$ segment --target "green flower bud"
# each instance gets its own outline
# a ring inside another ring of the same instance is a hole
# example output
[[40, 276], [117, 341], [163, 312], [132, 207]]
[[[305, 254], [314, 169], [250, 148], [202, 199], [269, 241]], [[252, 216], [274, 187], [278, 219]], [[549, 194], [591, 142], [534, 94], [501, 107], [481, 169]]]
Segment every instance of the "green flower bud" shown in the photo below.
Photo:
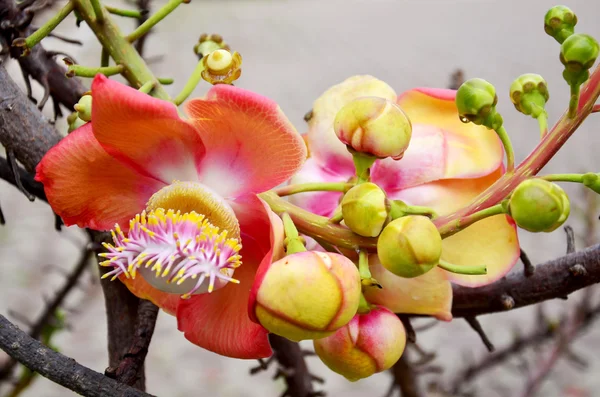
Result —
[[412, 134], [412, 124], [404, 112], [395, 102], [380, 97], [361, 97], [350, 102], [340, 109], [334, 120], [334, 130], [338, 139], [356, 152], [367, 154], [380, 158], [390, 157], [396, 160], [401, 159], [409, 145]]
[[478, 78], [467, 80], [467, 81], [460, 86], [456, 94], [455, 100], [461, 121], [465, 123], [472, 122], [477, 125], [483, 125], [490, 129], [496, 130], [502, 126], [503, 121], [501, 115], [496, 111], [497, 97], [494, 86], [485, 80]]
[[230, 50], [230, 47], [223, 40], [222, 36], [215, 34], [202, 34], [199, 39], [198, 43], [194, 47], [194, 52], [201, 58], [207, 55], [216, 50], [221, 49]]
[[592, 190], [597, 193], [600, 194], [600, 174], [594, 173], [585, 173], [582, 178], [582, 182], [584, 185]]
[[348, 191], [344, 196], [341, 203], [342, 213], [345, 224], [354, 232], [362, 236], [369, 237], [375, 237], [379, 235], [386, 224], [391, 220], [390, 213], [390, 204], [383, 190], [374, 183], [366, 182], [355, 186]]
[[535, 118], [536, 118], [545, 111], [545, 105], [549, 98], [549, 95], [546, 82], [541, 75], [529, 73], [530, 74], [523, 74], [513, 81], [510, 87], [510, 97], [516, 109], [520, 112], [526, 115], [530, 115]]
[[401, 277], [410, 278], [419, 276], [426, 273], [438, 264], [442, 253], [442, 239], [436, 227], [429, 218], [419, 215], [411, 215], [394, 220], [386, 226], [378, 238], [377, 251], [380, 262], [387, 270]]
[[591, 36], [584, 34], [573, 34], [566, 39], [561, 45], [560, 60], [565, 66], [565, 71], [568, 71], [572, 73], [579, 73], [587, 71], [593, 66], [598, 56], [600, 48], [597, 41]]
[[557, 40], [561, 44], [570, 36], [574, 34], [574, 28], [577, 23], [577, 18], [574, 12], [566, 6], [560, 5], [551, 8], [546, 14], [544, 20], [544, 29], [546, 33]]
[[78, 117], [82, 120], [87, 122], [91, 121], [92, 115], [92, 96], [89, 94], [84, 94], [80, 99], [77, 104], [74, 105], [74, 109], [77, 111]]
[[79, 117], [77, 112], [73, 112], [67, 117], [68, 127], [68, 133], [70, 133], [80, 127], [87, 123], [87, 122], [83, 120]]
[[518, 226], [531, 232], [550, 232], [561, 226], [569, 216], [570, 210], [569, 198], [562, 188], [555, 184], [543, 179], [535, 178], [524, 181], [515, 189], [510, 198], [508, 204], [508, 208], [509, 214], [514, 220]]

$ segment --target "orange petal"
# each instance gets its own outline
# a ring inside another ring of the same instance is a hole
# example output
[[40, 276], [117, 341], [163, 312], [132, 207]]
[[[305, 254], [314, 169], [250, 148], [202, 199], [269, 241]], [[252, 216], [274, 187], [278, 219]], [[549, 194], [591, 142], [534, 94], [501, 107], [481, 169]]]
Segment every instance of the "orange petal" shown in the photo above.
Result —
[[477, 126], [471, 123], [464, 124], [460, 121], [454, 100], [456, 91], [443, 89], [418, 88], [406, 92], [398, 97], [398, 103], [409, 117], [415, 130], [422, 128], [439, 128], [444, 134], [445, 153], [444, 172], [439, 179], [458, 178], [470, 178], [484, 176], [496, 170], [502, 164], [503, 156], [503, 151], [501, 143], [496, 133], [482, 126]]
[[[457, 265], [471, 266], [484, 264], [487, 268], [487, 275], [471, 276], [448, 273], [448, 279], [458, 284], [473, 287], [492, 283], [505, 275], [514, 265], [519, 258], [520, 250], [516, 228], [513, 221], [507, 215], [497, 215], [478, 222], [458, 233], [443, 240], [443, 246], [442, 259]], [[390, 195], [390, 198], [403, 200], [409, 204], [427, 206], [432, 208], [440, 215], [446, 215], [464, 207], [502, 175], [502, 169], [500, 168], [491, 174], [481, 178], [473, 179], [462, 179], [442, 180], [403, 190]]]
[[92, 133], [92, 125], [88, 123], [70, 134], [62, 140], [47, 153], [37, 167], [36, 180], [42, 182], [51, 207], [63, 220], [66, 225], [75, 225], [100, 230], [107, 230], [113, 228], [115, 224], [128, 225], [130, 219], [143, 210], [150, 196], [164, 186], [161, 182], [138, 173], [118, 161], [105, 152]]
[[137, 277], [134, 279], [128, 278], [122, 275], [119, 278], [127, 287], [130, 291], [139, 298], [148, 300], [165, 311], [167, 314], [176, 315], [178, 304], [181, 299], [179, 295], [163, 292], [153, 287], [145, 281], [143, 277], [138, 273]]
[[197, 169], [204, 155], [204, 146], [196, 130], [188, 123], [180, 118], [175, 105], [167, 101], [157, 99], [117, 82], [108, 79], [102, 75], [96, 75], [92, 85], [92, 123], [94, 135], [107, 152], [143, 174], [169, 184], [175, 180], [190, 181], [198, 181]]
[[307, 155], [306, 146], [301, 136], [282, 112], [275, 102], [249, 91], [223, 84], [212, 87], [205, 99], [194, 99], [187, 103], [186, 110], [190, 117], [190, 122], [194, 124], [200, 133], [207, 152], [200, 170], [200, 181], [215, 190], [224, 197], [232, 198], [249, 193], [259, 193], [270, 189], [288, 180], [301, 166]]
[[272, 262], [273, 258], [281, 255], [283, 232], [280, 219], [273, 217], [272, 213], [261, 200], [254, 196], [247, 196], [236, 200], [232, 205], [240, 222], [242, 234], [242, 266], [235, 270], [234, 276], [241, 284], [230, 284], [213, 292], [194, 296], [187, 300], [181, 300], [177, 311], [178, 327], [192, 343], [219, 354], [230, 357], [247, 359], [269, 357], [272, 353], [267, 337], [268, 332], [260, 325], [250, 320], [248, 313], [250, 291], [252, 287], [258, 266]]
[[384, 268], [375, 254], [369, 257], [371, 275], [380, 283], [383, 288], [372, 287], [364, 289], [365, 298], [372, 303], [382, 305], [396, 313], [419, 314], [433, 315], [441, 320], [448, 321], [452, 319], [451, 309], [452, 301], [452, 287], [447, 278], [447, 273], [439, 268], [435, 268], [421, 276], [414, 278], [403, 278], [395, 275]]
[[343, 172], [348, 169], [354, 170], [351, 156], [342, 142], [336, 136], [333, 127], [334, 120], [339, 110], [348, 103], [357, 98], [367, 96], [374, 96], [392, 100], [396, 99], [396, 92], [384, 82], [368, 75], [361, 75], [352, 77], [328, 89], [313, 103], [312, 116], [309, 122], [308, 142], [312, 157], [329, 169]]

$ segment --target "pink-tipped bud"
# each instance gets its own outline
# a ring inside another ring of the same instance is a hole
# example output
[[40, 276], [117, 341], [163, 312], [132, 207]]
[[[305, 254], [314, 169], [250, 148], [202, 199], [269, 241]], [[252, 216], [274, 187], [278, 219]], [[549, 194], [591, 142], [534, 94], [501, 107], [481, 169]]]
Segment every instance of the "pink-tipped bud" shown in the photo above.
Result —
[[333, 371], [342, 375], [352, 382], [389, 369], [396, 363], [403, 353], [406, 342], [406, 334], [402, 323], [396, 315], [382, 306], [376, 306], [369, 313], [356, 315], [348, 324], [329, 337], [314, 341], [315, 352], [326, 365]]
[[357, 268], [353, 262], [344, 256], [335, 253], [306, 251], [293, 254], [271, 264], [262, 277], [257, 279], [254, 302], [251, 302], [251, 309], [259, 323], [271, 332], [295, 341], [322, 338], [329, 335], [349, 322], [357, 311], [361, 292], [361, 282]]
[[350, 102], [337, 113], [334, 123], [334, 129], [337, 136], [341, 141], [357, 152], [369, 154], [379, 158], [391, 157], [396, 160], [401, 159], [410, 142], [412, 131], [411, 122], [399, 106], [392, 101], [377, 97], [361, 97]]

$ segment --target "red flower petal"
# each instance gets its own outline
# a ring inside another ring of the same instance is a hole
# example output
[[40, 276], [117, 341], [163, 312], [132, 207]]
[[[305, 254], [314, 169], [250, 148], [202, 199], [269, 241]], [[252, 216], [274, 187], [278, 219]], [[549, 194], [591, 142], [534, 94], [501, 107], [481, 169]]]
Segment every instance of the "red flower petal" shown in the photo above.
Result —
[[202, 164], [200, 172], [200, 181], [215, 190], [223, 196], [230, 198], [249, 193], [259, 193], [272, 188], [287, 180], [300, 168], [306, 157], [306, 147], [302, 138], [277, 105], [269, 99], [242, 89], [226, 85], [218, 85], [212, 88], [205, 99], [196, 99], [188, 102], [186, 108], [192, 122], [198, 130], [206, 147], [206, 157]]
[[180, 118], [175, 105], [169, 102], [153, 98], [132, 88], [108, 79], [102, 75], [97, 75], [92, 84], [92, 122], [94, 135], [108, 153], [134, 168], [141, 174], [153, 177], [167, 184], [171, 183], [175, 180], [197, 180], [197, 168], [204, 154], [204, 146], [196, 130], [188, 123]]
[[75, 224], [81, 227], [87, 227], [98, 230], [111, 229], [117, 223], [127, 226], [130, 219], [143, 210], [150, 196], [164, 186], [160, 181], [142, 175], [124, 165], [105, 152], [92, 133], [91, 124], [86, 124], [63, 139], [47, 153], [37, 167], [36, 180], [42, 182], [51, 207], [63, 220], [67, 226]]

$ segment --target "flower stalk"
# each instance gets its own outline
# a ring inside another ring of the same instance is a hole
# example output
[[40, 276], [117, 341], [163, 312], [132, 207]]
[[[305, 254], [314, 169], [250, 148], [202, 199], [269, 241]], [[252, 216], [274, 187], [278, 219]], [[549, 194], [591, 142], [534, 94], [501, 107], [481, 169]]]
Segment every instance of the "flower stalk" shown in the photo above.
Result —
[[121, 74], [125, 70], [124, 66], [120, 64], [112, 66], [96, 67], [88, 67], [74, 64], [68, 66], [68, 70], [66, 74], [68, 77], [72, 77], [76, 76], [80, 77], [93, 78], [98, 74], [102, 74], [106, 76], [111, 76]]
[[69, 1], [59, 12], [49, 19], [46, 23], [25, 39], [16, 39], [12, 44], [19, 47], [24, 47], [24, 54], [27, 54], [31, 48], [32, 48], [53, 31], [74, 9], [74, 5], [73, 1]]
[[198, 62], [196, 67], [190, 76], [184, 87], [180, 93], [174, 98], [173, 103], [178, 106], [182, 104], [191, 94], [198, 84], [202, 78], [202, 72], [204, 68], [203, 62]]
[[143, 36], [158, 23], [176, 9], [180, 4], [189, 2], [189, 0], [169, 0], [165, 5], [154, 14], [150, 17], [141, 25], [135, 30], [127, 36], [127, 40], [132, 43]]
[[96, 17], [97, 22], [100, 24], [104, 23], [105, 18], [104, 17], [103, 8], [100, 2], [100, 0], [90, 0], [91, 3]]
[[106, 5], [105, 7], [108, 12], [114, 15], [115, 15], [132, 18], [140, 19], [142, 16], [141, 12], [136, 10], [121, 9], [116, 7]]
[[326, 191], [335, 191], [344, 193], [351, 189], [356, 184], [350, 183], [341, 183], [334, 182], [330, 183], [312, 183], [294, 184], [281, 187], [273, 190], [277, 195], [281, 197], [301, 193], [307, 192]]

